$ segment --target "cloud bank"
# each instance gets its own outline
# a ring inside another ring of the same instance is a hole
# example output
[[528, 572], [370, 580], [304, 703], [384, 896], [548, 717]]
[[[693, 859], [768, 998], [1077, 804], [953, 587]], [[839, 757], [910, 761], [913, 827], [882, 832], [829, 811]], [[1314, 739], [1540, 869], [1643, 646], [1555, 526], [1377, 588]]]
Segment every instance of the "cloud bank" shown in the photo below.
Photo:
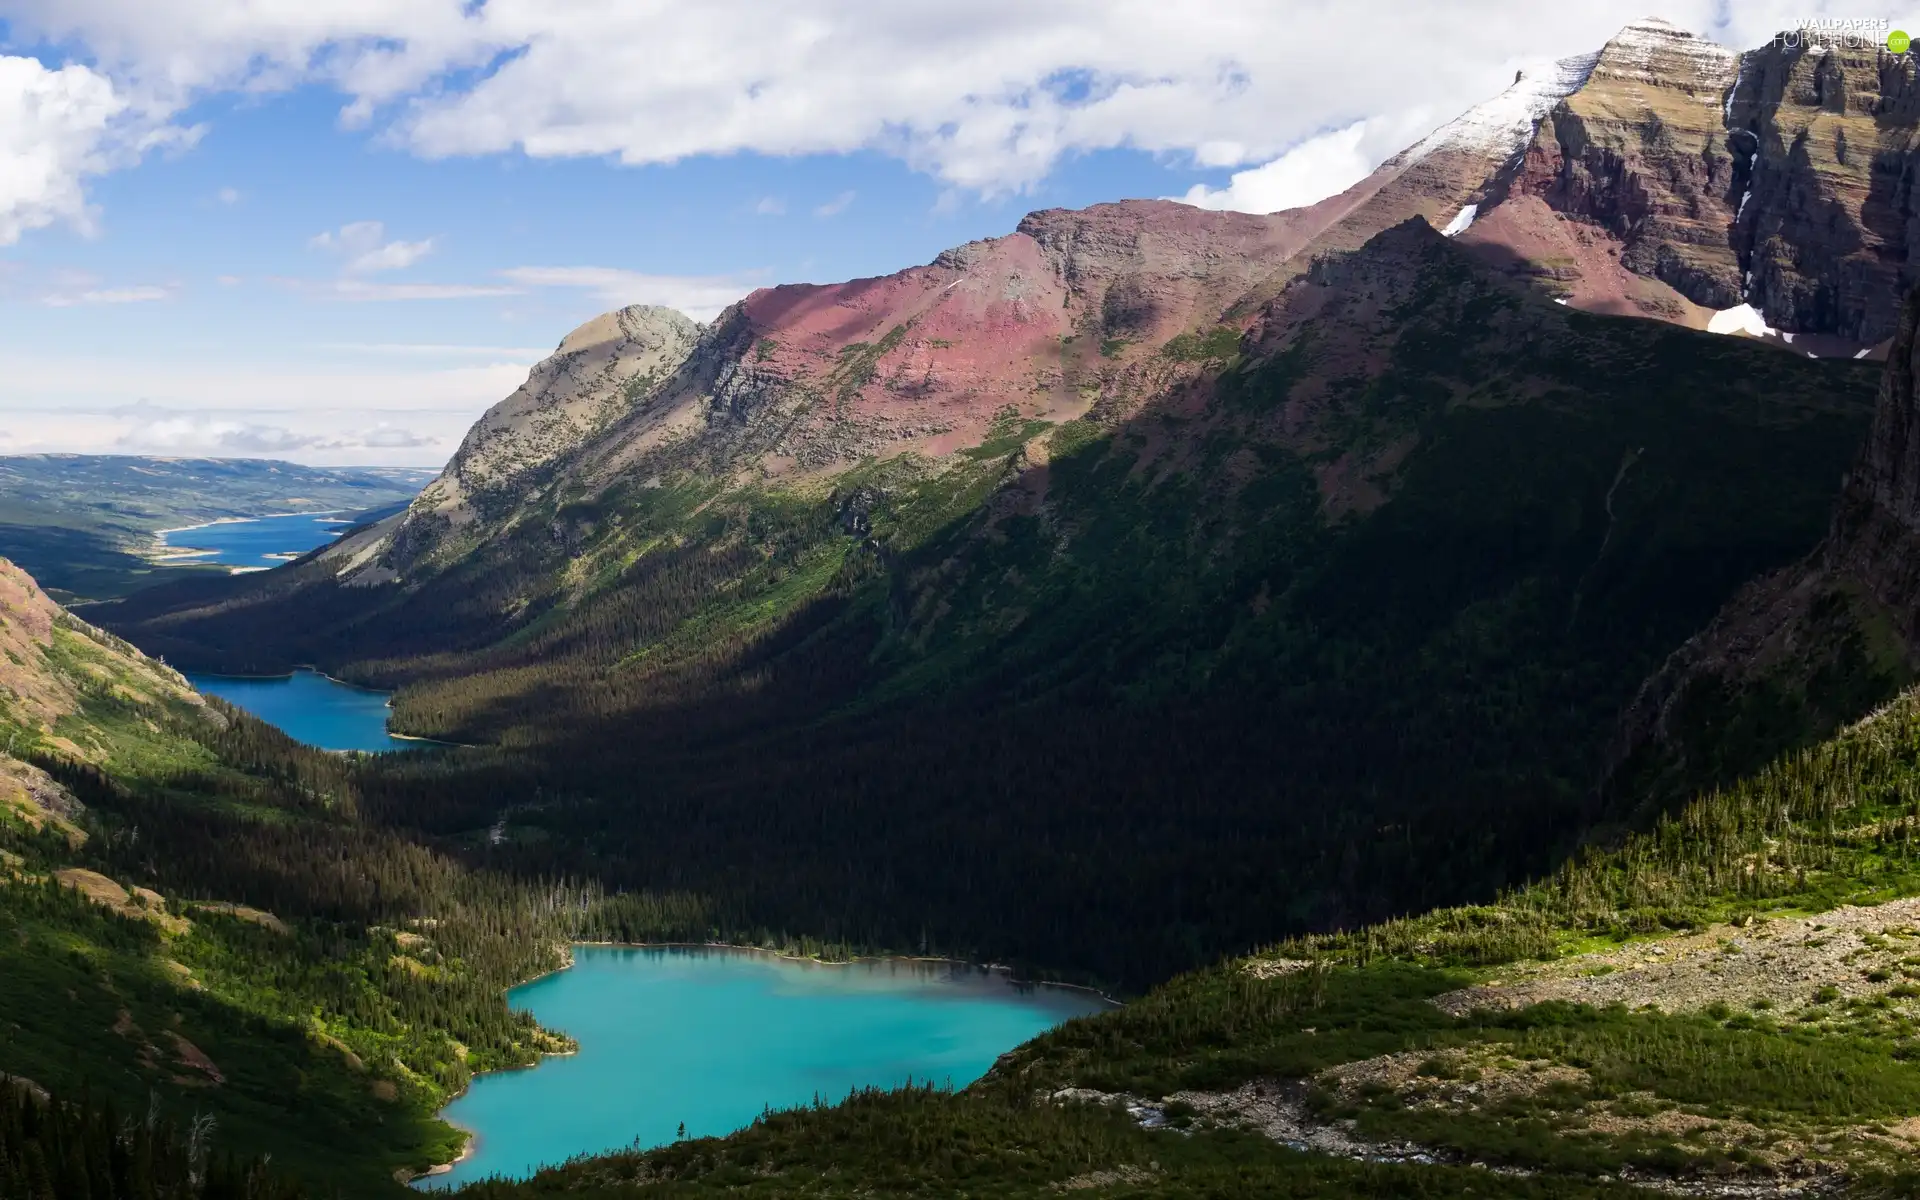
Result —
[[[704, 4], [642, 5], [620, 0], [329, 0], [0, 0], [12, 33], [85, 48], [82, 61], [54, 70], [31, 59], [0, 58], [0, 243], [52, 221], [87, 222], [82, 180], [146, 150], [144, 139], [189, 137], [163, 120], [210, 92], [268, 92], [317, 83], [339, 91], [342, 121], [423, 157], [517, 153], [536, 158], [597, 156], [635, 165], [745, 152], [781, 156], [875, 151], [893, 156], [961, 191], [992, 195], [1031, 189], [1065, 157], [1119, 147], [1164, 154], [1201, 168], [1246, 168], [1227, 187], [1197, 191], [1198, 203], [1257, 207], [1316, 198], [1393, 151], [1376, 132], [1401, 132], [1425, 112], [1437, 122], [1498, 91], [1519, 64], [1591, 49], [1646, 9], [1644, 0], [1551, 6], [1495, 0], [1417, 6], [1381, 0], [1250, 5], [1241, 0], [980, 0], [962, 7], [861, 0], [711, 0]], [[1820, 0], [1671, 0], [1662, 14], [1678, 24], [1743, 47], [1833, 8]], [[362, 269], [389, 269], [426, 244], [384, 243]]]

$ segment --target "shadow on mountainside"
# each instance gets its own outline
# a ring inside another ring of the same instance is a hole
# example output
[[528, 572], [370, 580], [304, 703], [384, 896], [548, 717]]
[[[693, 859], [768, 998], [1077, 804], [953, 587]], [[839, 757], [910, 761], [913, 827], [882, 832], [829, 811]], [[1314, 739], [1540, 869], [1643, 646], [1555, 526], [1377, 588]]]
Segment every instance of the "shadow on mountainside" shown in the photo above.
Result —
[[[831, 497], [673, 496], [627, 484], [601, 499], [622, 523], [523, 519], [512, 536], [413, 591], [287, 578], [134, 597], [107, 622], [182, 665], [317, 662], [339, 675], [403, 685], [395, 718], [407, 732], [509, 745], [522, 762], [458, 755], [368, 786], [369, 812], [431, 836], [476, 845], [497, 866], [707, 895], [745, 929], [800, 931], [853, 944], [974, 954], [1134, 986], [1273, 938], [1489, 895], [1542, 871], [1611, 818], [1592, 791], [1616, 715], [1642, 681], [1746, 580], [1802, 556], [1824, 531], [1839, 477], [1868, 426], [1873, 370], [1650, 323], [1570, 312], [1506, 285], [1417, 221], [1316, 267], [1265, 309], [1235, 353], [1111, 427], [1085, 421], [1010, 434], [938, 476], [872, 463], [843, 475]], [[671, 529], [678, 548], [633, 559], [610, 585], [580, 597], [535, 586], [606, 539]]]

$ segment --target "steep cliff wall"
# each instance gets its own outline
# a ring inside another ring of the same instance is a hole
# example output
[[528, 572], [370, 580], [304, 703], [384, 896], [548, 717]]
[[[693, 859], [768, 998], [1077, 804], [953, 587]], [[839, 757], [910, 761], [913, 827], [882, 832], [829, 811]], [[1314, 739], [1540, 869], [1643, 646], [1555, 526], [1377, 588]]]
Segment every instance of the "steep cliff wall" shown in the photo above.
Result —
[[1816, 741], [1895, 695], [1920, 672], [1920, 399], [1915, 390], [1920, 371], [1920, 293], [1913, 294], [1899, 317], [1879, 391], [1872, 430], [1841, 492], [1829, 534], [1805, 561], [1742, 588], [1707, 628], [1684, 644], [1644, 686], [1622, 720], [1612, 757], [1608, 789], [1619, 795], [1644, 794], [1659, 799], [1755, 770], [1781, 751]]

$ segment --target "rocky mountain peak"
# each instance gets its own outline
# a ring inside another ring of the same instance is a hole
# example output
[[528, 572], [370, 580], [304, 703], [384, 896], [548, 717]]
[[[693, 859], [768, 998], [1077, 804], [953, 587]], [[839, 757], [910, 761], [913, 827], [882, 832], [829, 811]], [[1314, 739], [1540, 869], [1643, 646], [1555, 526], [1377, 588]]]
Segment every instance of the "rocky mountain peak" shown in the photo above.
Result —
[[508, 512], [537, 488], [553, 465], [590, 441], [662, 386], [687, 359], [705, 328], [677, 310], [661, 306], [633, 304], [595, 317], [566, 334], [553, 354], [535, 366], [519, 389], [487, 411], [471, 428], [441, 476], [422, 491], [395, 536], [401, 558], [409, 560], [429, 551], [445, 532], [466, 525], [484, 511]]
[[620, 341], [657, 346], [697, 335], [700, 325], [676, 309], [655, 305], [630, 305], [592, 318], [567, 334], [556, 348], [556, 355], [583, 353], [597, 346]]
[[1648, 17], [1630, 23], [1604, 45], [1593, 68], [1595, 77], [1686, 89], [1705, 89], [1713, 91], [1717, 100], [1731, 82], [1740, 57], [1738, 52], [1703, 39], [1660, 18]]

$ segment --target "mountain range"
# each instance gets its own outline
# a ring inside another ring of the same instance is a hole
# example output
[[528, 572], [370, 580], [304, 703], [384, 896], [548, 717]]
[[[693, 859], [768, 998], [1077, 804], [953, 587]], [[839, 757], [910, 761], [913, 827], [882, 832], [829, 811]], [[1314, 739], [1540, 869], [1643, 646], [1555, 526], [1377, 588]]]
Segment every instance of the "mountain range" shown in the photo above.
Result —
[[[940, 953], [1103, 986], [1133, 1001], [1019, 1048], [963, 1093], [911, 1088], [764, 1118], [739, 1135], [587, 1160], [476, 1195], [836, 1194], [1536, 1196], [1910, 1194], [1919, 1099], [1913, 908], [1915, 600], [1920, 600], [1920, 351], [1908, 253], [1915, 69], [1910, 57], [1783, 40], [1740, 54], [1648, 19], [1589, 54], [1538, 69], [1320, 204], [1261, 217], [1144, 200], [1032, 213], [1014, 231], [881, 278], [758, 290], [704, 326], [666, 308], [621, 308], [570, 332], [410, 504], [279, 570], [158, 585], [68, 618], [17, 574], [4, 576], [15, 802], [0, 915], [23, 931], [14, 967], [113, 1017], [105, 1043], [57, 1013], [33, 1017], [115, 1089], [199, 1070], [174, 1035], [235, 1080], [212, 1090], [253, 1152], [349, 1188], [422, 1167], [459, 1139], [431, 1114], [477, 1070], [527, 1063], [558, 1044], [498, 1000], [503, 985], [549, 967], [562, 940], [722, 940], [813, 954]], [[395, 692], [393, 729], [464, 747], [378, 763], [319, 754], [178, 686], [177, 668], [270, 675], [302, 664]], [[165, 1026], [169, 992], [118, 993], [167, 981], [155, 954], [202, 982], [192, 1027]], [[0, 1064], [70, 1092], [92, 1074], [43, 1054], [26, 1069]], [[0, 1018], [25, 1025], [31, 997], [0, 986]], [[329, 1163], [330, 1135], [372, 1148]], [[278, 1103], [321, 1115], [277, 1128]]]
[[397, 572], [459, 554], [522, 504], [571, 491], [590, 498], [629, 474], [691, 468], [741, 483], [806, 486], [872, 457], [946, 459], [983, 442], [1007, 408], [1026, 420], [1122, 419], [1168, 388], [1191, 338], [1233, 338], [1257, 323], [1261, 309], [1323, 254], [1351, 249], [1417, 216], [1490, 268], [1572, 308], [1738, 332], [1820, 356], [1877, 357], [1895, 330], [1898, 300], [1917, 280], [1907, 265], [1916, 120], [1914, 63], [1882, 53], [1780, 41], [1742, 55], [1652, 19], [1632, 24], [1599, 51], [1521, 73], [1510, 88], [1391, 158], [1362, 182], [1311, 207], [1257, 217], [1144, 200], [1030, 214], [1012, 235], [952, 248], [924, 267], [837, 285], [790, 285], [758, 291], [703, 328], [666, 309], [622, 309], [571, 332], [518, 392], [480, 420], [440, 478], [376, 554], [358, 557], [347, 574]]
[[[1876, 306], [1900, 290], [1869, 187], [1793, 165], [1865, 119], [1883, 169], [1913, 128], [1890, 118], [1904, 62], [1775, 46], [1738, 56], [1657, 22], [1639, 22], [1593, 54], [1530, 75], [1317, 206], [1260, 217], [1144, 200], [1029, 214], [1015, 231], [882, 278], [762, 289], [702, 326], [664, 308], [623, 308], [575, 329], [470, 435], [410, 508], [269, 576], [157, 588], [100, 613], [106, 625], [181, 666], [254, 674], [311, 662], [340, 677], [395, 688], [396, 729], [525, 755], [464, 790], [408, 799], [405, 819], [435, 838], [500, 827], [528, 866], [728, 895], [741, 920], [879, 945], [922, 943], [1141, 982], [1273, 934], [1349, 923], [1477, 895], [1526, 878], [1639, 804], [1602, 786], [1619, 759], [1617, 718], [1641, 684], [1749, 580], [1798, 560], [1818, 543], [1869, 416], [1890, 313], [1774, 297], [1842, 294], [1872, 264]], [[1041, 921], [978, 899], [1041, 888]], [[905, 855], [943, 864], [905, 882], [884, 867]], [[1285, 845], [1293, 869], [1273, 878], [1256, 865]], [[507, 800], [533, 777], [554, 801]], [[790, 797], [780, 821], [762, 811], [770, 791]], [[1836, 70], [1852, 98], [1832, 112]], [[1845, 157], [1863, 171], [1867, 131]]]

